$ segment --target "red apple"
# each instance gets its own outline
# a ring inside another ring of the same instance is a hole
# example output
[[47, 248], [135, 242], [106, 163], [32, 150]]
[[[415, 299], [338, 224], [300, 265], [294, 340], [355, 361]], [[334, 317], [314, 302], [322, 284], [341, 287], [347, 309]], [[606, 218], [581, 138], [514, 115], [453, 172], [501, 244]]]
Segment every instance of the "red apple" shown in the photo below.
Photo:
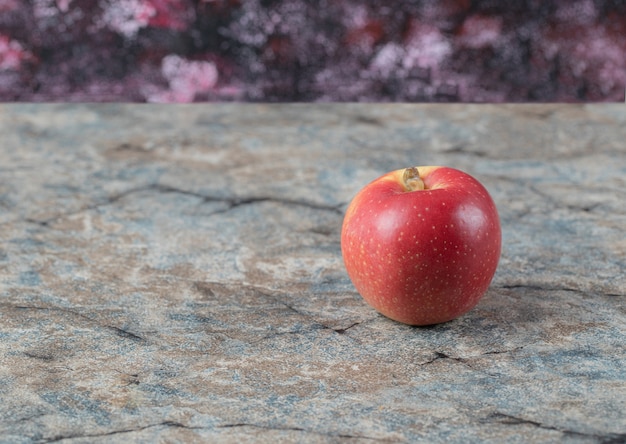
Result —
[[342, 228], [341, 239], [342, 254], [348, 274], [357, 290], [368, 303], [382, 314], [394, 320], [411, 325], [427, 325], [441, 323], [457, 318], [474, 307], [485, 293], [497, 268], [501, 249], [501, 229], [496, 206], [487, 191], [476, 179], [461, 171], [448, 167], [426, 166], [397, 170], [386, 174], [367, 185], [357, 194], [347, 209]]

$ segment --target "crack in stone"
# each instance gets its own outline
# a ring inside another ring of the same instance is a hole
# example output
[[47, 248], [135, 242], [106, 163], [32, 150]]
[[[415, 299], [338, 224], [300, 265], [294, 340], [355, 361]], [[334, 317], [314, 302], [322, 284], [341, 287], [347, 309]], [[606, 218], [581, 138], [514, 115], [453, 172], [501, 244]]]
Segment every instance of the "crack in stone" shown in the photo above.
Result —
[[[342, 335], [348, 330], [362, 323], [362, 321], [355, 322], [347, 327], [345, 328], [336, 328], [330, 327], [318, 321], [313, 317], [309, 314], [302, 312], [289, 304], [273, 295], [267, 293], [260, 290], [258, 287], [251, 286], [249, 287], [263, 296], [272, 300], [284, 306], [295, 313], [308, 319], [312, 322], [310, 328], [314, 330], [332, 330], [338, 334]], [[297, 330], [299, 331], [285, 332], [288, 333], [303, 333], [303, 330]]]
[[39, 360], [46, 362], [50, 362], [55, 360], [55, 356], [51, 354], [40, 353], [29, 351], [25, 351], [27, 352], [23, 352], [23, 355], [27, 357]]
[[129, 387], [127, 386], [137, 385], [141, 384], [140, 373], [127, 373], [123, 371], [117, 370], [119, 369], [115, 369], [113, 370], [123, 376], [127, 383], [122, 386], [125, 387]]
[[210, 215], [224, 213], [240, 206], [266, 202], [272, 202], [287, 205], [301, 206], [316, 210], [330, 211], [343, 215], [341, 208], [346, 204], [342, 203], [334, 205], [328, 205], [304, 200], [292, 199], [270, 196], [216, 196], [208, 195], [161, 184], [153, 184], [148, 186], [132, 189], [118, 195], [108, 203], [112, 203], [120, 199], [136, 192], [155, 191], [162, 193], [173, 193], [187, 195], [199, 198], [205, 203], [212, 202], [222, 202], [229, 206], [225, 209], [215, 211]]
[[24, 220], [29, 223], [37, 224], [43, 227], [50, 227], [51, 224], [61, 219], [69, 217], [88, 211], [92, 211], [101, 207], [110, 205], [132, 194], [150, 190], [155, 187], [152, 185], [148, 185], [129, 189], [89, 204], [70, 212], [58, 214], [52, 217], [43, 220], [32, 218], [25, 218]]
[[333, 330], [338, 333], [341, 334], [343, 334], [348, 330], [352, 328], [361, 324], [362, 323], [360, 320], [359, 322], [355, 322], [349, 326], [345, 328], [334, 328]]
[[510, 289], [514, 290], [519, 289], [524, 289], [534, 291], [560, 291], [576, 293], [582, 295], [599, 294], [610, 297], [626, 296], [626, 294], [612, 293], [608, 292], [604, 292], [599, 290], [593, 293], [583, 290], [575, 288], [569, 287], [559, 287], [555, 286], [553, 287], [545, 286], [545, 287], [539, 284], [504, 284], [495, 286], [491, 288], [498, 289]]
[[471, 366], [470, 365], [466, 363], [464, 358], [456, 357], [454, 357], [442, 352], [436, 351], [435, 356], [431, 359], [427, 361], [420, 364], [420, 366], [431, 364], [439, 360], [444, 359], [449, 359], [463, 364], [471, 368]]
[[[318, 321], [311, 315], [302, 311], [282, 300], [279, 296], [272, 294], [273, 290], [257, 286], [246, 284], [238, 284], [236, 288], [243, 288], [253, 292], [269, 300], [286, 308], [296, 314], [310, 321], [311, 325], [306, 329], [300, 329], [274, 333], [263, 337], [253, 342], [256, 343], [266, 340], [285, 335], [294, 334], [303, 334], [308, 331], [321, 330], [330, 330], [342, 335], [348, 330], [366, 321], [355, 322], [344, 328], [334, 328], [326, 325]], [[195, 290], [209, 297], [214, 297], [215, 293], [210, 285], [229, 285], [220, 282], [202, 281], [198, 281], [193, 284]], [[219, 333], [229, 337], [227, 333], [220, 331]]]
[[[78, 317], [107, 330], [120, 337], [140, 343], [145, 343], [148, 341], [141, 336], [119, 327], [99, 323], [98, 321], [78, 312], [68, 309], [59, 307], [31, 306], [20, 305], [0, 304], [0, 306], [4, 306], [20, 310], [57, 311], [70, 314], [73, 316]], [[42, 359], [40, 356], [30, 356], [30, 357]]]
[[105, 326], [104, 327], [111, 330], [120, 337], [129, 339], [136, 342], [146, 342], [146, 339], [136, 334], [121, 328], [114, 326], [107, 326], [109, 325]]
[[45, 416], [49, 413], [42, 412], [38, 412], [31, 415], [22, 417], [15, 420], [15, 423], [19, 423], [31, 421]]
[[222, 429], [227, 428], [235, 428], [246, 427], [255, 428], [273, 431], [292, 431], [301, 432], [318, 435], [330, 438], [355, 439], [366, 440], [381, 442], [401, 442], [401, 441], [382, 438], [369, 437], [364, 435], [347, 434], [327, 432], [320, 432], [300, 427], [283, 427], [249, 423], [234, 423], [230, 424], [217, 425], [216, 428]]
[[269, 196], [256, 196], [244, 197], [222, 198], [208, 196], [204, 198], [204, 202], [222, 202], [227, 204], [227, 208], [215, 211], [209, 214], [211, 215], [222, 214], [238, 207], [257, 203], [270, 202], [292, 206], [300, 206], [312, 209], [332, 212], [341, 215], [343, 214], [341, 207], [345, 204], [341, 203], [335, 206], [320, 204], [313, 202], [302, 200], [280, 198]]
[[214, 202], [219, 202], [227, 204], [226, 208], [214, 211], [207, 215], [223, 214], [237, 207], [259, 203], [268, 202], [272, 202], [285, 205], [300, 206], [312, 209], [332, 212], [339, 215], [343, 215], [342, 209], [345, 203], [339, 203], [335, 205], [328, 205], [305, 200], [291, 199], [272, 196], [213, 196], [165, 185], [157, 184], [151, 184], [128, 189], [72, 211], [55, 215], [46, 219], [38, 219], [31, 217], [27, 217], [23, 219], [25, 222], [39, 225], [43, 227], [49, 228], [55, 221], [78, 214], [114, 204], [124, 198], [137, 193], [152, 191], [160, 193], [173, 193], [195, 197], [202, 200], [203, 203]]
[[[440, 351], [435, 351], [435, 356], [429, 360], [418, 365], [422, 366], [429, 365], [439, 360], [448, 359], [460, 363], [473, 370], [475, 370], [473, 366], [469, 362], [471, 359], [489, 355], [502, 354], [510, 353], [524, 348], [524, 346], [521, 346], [510, 349], [500, 350], [494, 350], [485, 352], [475, 356], [464, 357], [454, 356], [448, 354]], [[483, 372], [491, 376], [496, 376], [492, 374], [487, 372]]]
[[541, 422], [499, 412], [495, 412], [489, 416], [488, 419], [492, 419], [502, 424], [515, 425], [530, 425], [545, 430], [556, 431], [568, 435], [592, 438], [596, 440], [600, 443], [606, 444], [621, 443], [626, 442], [626, 433], [611, 433], [603, 434], [587, 433], [563, 428], [545, 424]]
[[480, 356], [498, 354], [503, 354], [510, 353], [515, 351], [520, 350], [524, 348], [524, 346], [519, 346], [512, 349], [500, 350], [489, 351], [481, 354]]
[[204, 427], [188, 426], [175, 421], [163, 421], [158, 423], [132, 428], [116, 430], [106, 432], [87, 434], [76, 434], [58, 435], [51, 437], [38, 440], [35, 442], [42, 443], [46, 443], [57, 442], [65, 440], [73, 439], [96, 438], [138, 432], [152, 428], [161, 427], [181, 428], [191, 430], [196, 430], [207, 429]]
[[[65, 217], [63, 216], [56, 216], [53, 218], [51, 218], [43, 220], [39, 220], [34, 218], [28, 217], [22, 220], [24, 221], [24, 222], [41, 226], [41, 227], [48, 228], [51, 223], [59, 218]], [[17, 221], [13, 221], [11, 222], [15, 222]]]
[[260, 339], [261, 340], [265, 340], [277, 336], [287, 334], [295, 334], [306, 333], [306, 331], [321, 330], [331, 330], [339, 334], [343, 334], [347, 329], [352, 327], [357, 324], [354, 324], [345, 329], [335, 329], [322, 324], [309, 314], [301, 311], [275, 296], [261, 291], [257, 288], [251, 287], [261, 295], [285, 307], [291, 311], [303, 317], [311, 322], [311, 324], [307, 330], [301, 329], [268, 336]]
[[308, 328], [303, 328], [295, 330], [292, 330], [270, 334], [253, 341], [249, 344], [256, 344], [268, 340], [283, 336], [290, 335], [294, 335], [305, 334], [308, 332], [319, 330], [330, 330], [335, 332], [338, 334], [343, 335], [345, 331], [357, 325], [361, 324], [361, 322], [357, 322], [345, 328], [334, 328], [330, 327], [318, 322], [314, 321]]

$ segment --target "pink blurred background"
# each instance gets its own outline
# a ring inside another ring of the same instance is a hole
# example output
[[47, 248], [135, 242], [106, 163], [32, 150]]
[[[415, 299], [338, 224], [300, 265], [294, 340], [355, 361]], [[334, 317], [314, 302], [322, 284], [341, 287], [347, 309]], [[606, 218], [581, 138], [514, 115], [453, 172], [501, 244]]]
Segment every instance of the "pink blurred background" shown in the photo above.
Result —
[[386, 1], [320, 0], [0, 0], [0, 102], [74, 101], [177, 102], [227, 101], [272, 102], [354, 101], [451, 102], [623, 102], [626, 79], [626, 0], [495, 1], [447, 0]]

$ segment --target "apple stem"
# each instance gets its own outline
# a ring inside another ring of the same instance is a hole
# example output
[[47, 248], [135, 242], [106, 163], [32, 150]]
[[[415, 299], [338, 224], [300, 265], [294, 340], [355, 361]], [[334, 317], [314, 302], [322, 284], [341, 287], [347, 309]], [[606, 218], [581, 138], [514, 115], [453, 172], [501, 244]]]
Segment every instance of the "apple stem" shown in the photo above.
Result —
[[425, 189], [425, 185], [419, 174], [419, 171], [417, 167], [405, 168], [403, 175], [403, 179], [404, 185], [407, 191], [412, 191], [423, 190]]

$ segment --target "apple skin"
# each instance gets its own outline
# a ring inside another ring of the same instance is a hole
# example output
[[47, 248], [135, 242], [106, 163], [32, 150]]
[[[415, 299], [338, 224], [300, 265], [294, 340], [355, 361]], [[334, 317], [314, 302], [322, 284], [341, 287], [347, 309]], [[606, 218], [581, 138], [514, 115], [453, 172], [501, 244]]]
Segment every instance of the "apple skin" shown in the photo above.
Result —
[[[465, 314], [477, 304], [488, 288], [497, 268], [501, 250], [501, 228], [496, 206], [485, 188], [475, 179], [462, 171], [447, 167], [425, 166], [392, 171], [373, 181], [362, 189], [353, 199], [346, 211], [341, 234], [341, 248], [346, 270], [355, 287], [367, 303], [387, 317], [406, 324], [420, 326], [446, 322]], [[410, 170], [420, 186], [413, 191], [407, 179], [406, 170]]]

